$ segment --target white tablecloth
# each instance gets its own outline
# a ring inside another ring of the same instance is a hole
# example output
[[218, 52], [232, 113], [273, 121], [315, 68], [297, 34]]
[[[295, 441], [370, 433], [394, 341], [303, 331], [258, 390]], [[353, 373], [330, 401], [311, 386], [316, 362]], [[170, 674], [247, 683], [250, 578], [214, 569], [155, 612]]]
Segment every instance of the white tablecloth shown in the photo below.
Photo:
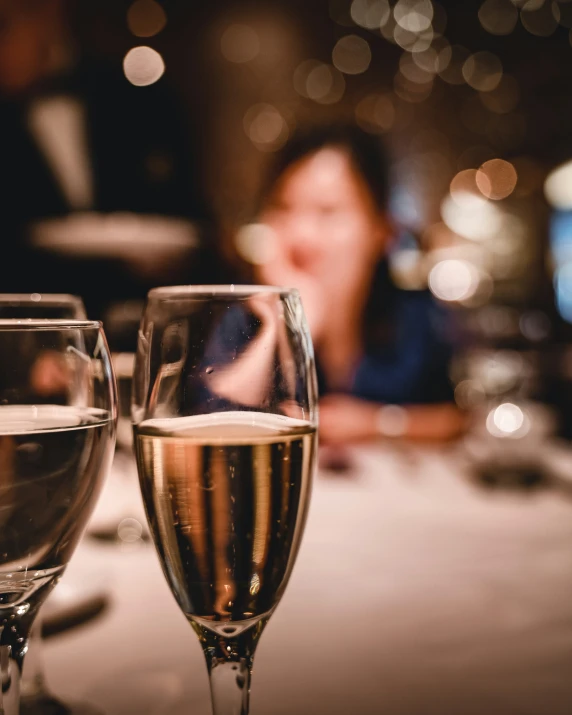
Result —
[[[263, 635], [256, 657], [252, 687], [252, 715], [287, 715], [311, 713], [333, 715], [567, 715], [572, 712], [572, 500], [554, 489], [526, 493], [483, 490], [468, 479], [454, 450], [373, 447], [355, 450], [352, 472], [342, 476], [318, 475], [304, 542], [287, 592]], [[162, 575], [152, 545], [125, 548], [84, 539], [65, 577], [71, 582], [107, 583], [112, 599], [109, 609], [98, 619], [45, 642], [47, 678], [52, 691], [64, 699], [91, 703], [107, 715], [182, 713], [201, 715], [209, 712], [206, 668], [198, 641], [177, 606]], [[106, 500], [117, 488], [135, 484], [117, 473], [111, 475]]]

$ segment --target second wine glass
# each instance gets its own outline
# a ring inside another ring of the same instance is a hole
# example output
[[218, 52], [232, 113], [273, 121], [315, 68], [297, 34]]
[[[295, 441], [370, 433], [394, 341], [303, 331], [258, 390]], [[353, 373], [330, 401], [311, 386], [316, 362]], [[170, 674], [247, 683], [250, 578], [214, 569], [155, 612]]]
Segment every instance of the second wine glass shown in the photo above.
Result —
[[100, 323], [85, 321], [27, 320], [0, 320], [0, 521], [0, 667], [2, 682], [0, 693], [0, 713], [17, 715], [19, 707], [19, 685], [30, 629], [41, 605], [61, 577], [78, 543], [94, 506], [113, 455], [116, 413], [116, 393], [110, 355]]
[[251, 672], [256, 645], [287, 584], [303, 534], [315, 461], [317, 416], [316, 381], [312, 344], [297, 291], [267, 287], [240, 286], [159, 288], [150, 292], [140, 331], [135, 368], [132, 410], [140, 482], [149, 523], [167, 581], [179, 605], [198, 636], [205, 654], [215, 715], [244, 715], [248, 713]]
[[[26, 665], [21, 682], [21, 709], [24, 715], [69, 715], [71, 709], [51, 694], [48, 689], [44, 671], [42, 640], [42, 627], [43, 623], [42, 608], [36, 617], [29, 636]], [[81, 297], [69, 294], [46, 294], [34, 293], [16, 294], [0, 293], [0, 318], [27, 320], [25, 319], [87, 320], [86, 311]]]

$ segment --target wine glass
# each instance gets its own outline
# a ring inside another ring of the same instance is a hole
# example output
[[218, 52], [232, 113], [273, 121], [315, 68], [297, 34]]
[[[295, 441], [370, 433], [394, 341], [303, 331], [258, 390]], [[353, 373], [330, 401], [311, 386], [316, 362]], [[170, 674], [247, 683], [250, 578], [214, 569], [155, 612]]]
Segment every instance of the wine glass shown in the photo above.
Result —
[[316, 453], [317, 389], [312, 346], [298, 291], [262, 286], [189, 286], [153, 289], [149, 294], [139, 333], [133, 385], [132, 413], [139, 478], [149, 524], [166, 578], [177, 601], [200, 640], [207, 661], [214, 715], [247, 715], [253, 657], [257, 643], [288, 582], [302, 536], [307, 512]]
[[75, 549], [94, 506], [113, 455], [115, 435], [116, 391], [110, 357], [101, 322], [43, 319], [0, 319], [0, 667], [2, 681], [0, 711], [8, 715], [18, 715], [20, 680], [30, 630], [40, 607], [61, 577]]
[[[69, 708], [49, 693], [45, 678], [42, 654], [42, 611], [39, 612], [29, 634], [26, 666], [21, 679], [21, 705], [27, 715], [49, 712], [53, 715], [69, 713]], [[0, 298], [0, 318], [17, 319], [65, 319], [85, 320], [87, 316], [82, 299], [78, 296], [67, 294], [15, 294], [1, 293]]]

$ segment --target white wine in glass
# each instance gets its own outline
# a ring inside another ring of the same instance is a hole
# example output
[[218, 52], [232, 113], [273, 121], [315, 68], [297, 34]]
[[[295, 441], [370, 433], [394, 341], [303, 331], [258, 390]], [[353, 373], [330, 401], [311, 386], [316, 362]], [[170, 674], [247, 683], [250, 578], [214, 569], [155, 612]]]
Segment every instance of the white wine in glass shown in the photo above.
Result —
[[255, 649], [264, 628], [286, 588], [300, 543], [306, 518], [315, 463], [317, 418], [315, 370], [312, 345], [297, 291], [261, 286], [198, 286], [151, 290], [141, 325], [135, 368], [132, 410], [139, 475], [146, 512], [165, 575], [179, 605], [200, 639], [206, 659], [215, 715], [244, 715], [248, 714], [251, 671]]
[[116, 411], [116, 392], [110, 356], [100, 322], [62, 320], [0, 319], [0, 521], [0, 667], [2, 680], [0, 711], [7, 715], [17, 715], [19, 707], [19, 686], [31, 628], [42, 604], [62, 575], [77, 545], [97, 499], [114, 451]]
[[[26, 660], [26, 666], [21, 679], [21, 709], [25, 715], [69, 715], [71, 709], [51, 694], [48, 689], [44, 671], [42, 641], [42, 628], [43, 620], [41, 611], [36, 617], [28, 639], [28, 650]], [[0, 298], [0, 318], [11, 319], [28, 319], [87, 320], [85, 307], [81, 298], [70, 294], [55, 294], [35, 293], [15, 294], [1, 293]]]

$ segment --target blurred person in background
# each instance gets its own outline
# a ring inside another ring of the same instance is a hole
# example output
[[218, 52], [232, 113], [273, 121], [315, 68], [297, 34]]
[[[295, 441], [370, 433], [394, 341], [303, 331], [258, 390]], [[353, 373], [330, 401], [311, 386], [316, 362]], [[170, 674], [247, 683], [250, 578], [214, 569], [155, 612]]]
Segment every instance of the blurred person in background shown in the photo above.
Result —
[[[5, 292], [71, 292], [83, 296], [89, 317], [101, 319], [112, 302], [144, 297], [148, 289], [157, 283], [188, 282], [199, 276], [202, 282], [216, 279], [218, 263], [212, 247], [210, 214], [202, 197], [195, 171], [195, 158], [189, 147], [189, 132], [177, 102], [161, 81], [145, 88], [131, 85], [121, 69], [82, 55], [75, 41], [72, 13], [82, 9], [64, 0], [0, 0], [0, 150], [1, 162], [0, 289]], [[185, 231], [180, 220], [165, 238], [161, 225], [146, 247], [136, 245], [145, 214], [186, 220], [190, 224], [189, 250], [185, 250]], [[70, 250], [46, 250], [45, 227], [49, 238], [68, 241]], [[116, 252], [126, 233], [131, 231], [131, 254]], [[173, 231], [177, 234], [179, 250], [161, 251]], [[77, 247], [87, 236], [93, 245], [101, 235], [101, 245], [91, 252]], [[68, 222], [73, 217], [83, 216], [82, 222]]]
[[402, 291], [393, 284], [386, 259], [395, 234], [387, 209], [389, 191], [388, 160], [379, 140], [351, 125], [312, 129], [295, 135], [277, 156], [271, 170], [257, 219], [264, 227], [266, 261], [252, 267], [250, 278], [266, 284], [294, 286], [300, 290], [316, 351], [321, 394], [320, 433], [322, 443], [339, 444], [373, 439], [383, 436], [425, 440], [445, 440], [455, 438], [463, 429], [464, 417], [454, 404], [449, 374], [452, 345], [448, 315], [426, 290]]

